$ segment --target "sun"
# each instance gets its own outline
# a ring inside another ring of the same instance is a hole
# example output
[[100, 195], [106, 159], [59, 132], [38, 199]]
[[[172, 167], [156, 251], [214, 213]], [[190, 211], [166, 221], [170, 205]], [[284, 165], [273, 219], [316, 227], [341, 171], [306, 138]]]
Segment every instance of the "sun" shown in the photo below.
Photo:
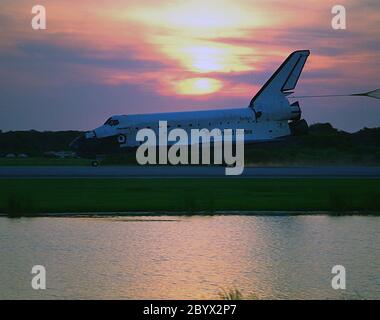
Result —
[[175, 0], [161, 4], [139, 5], [128, 10], [115, 13], [115, 17], [138, 24], [141, 30], [148, 30], [145, 40], [159, 52], [163, 54], [182, 68], [195, 73], [224, 72], [222, 73], [247, 71], [252, 69], [249, 57], [254, 56], [255, 52], [253, 48], [234, 43], [230, 44], [221, 39], [231, 39], [235, 37], [241, 37], [251, 26], [259, 26], [264, 23], [256, 11], [254, 20], [250, 11], [243, 6], [238, 6], [227, 0], [206, 0], [179, 1]]
[[216, 92], [221, 89], [222, 85], [221, 81], [216, 79], [208, 78], [189, 78], [191, 79], [186, 79], [179, 82], [176, 86], [176, 90], [178, 94], [189, 95], [201, 95], [210, 94]]

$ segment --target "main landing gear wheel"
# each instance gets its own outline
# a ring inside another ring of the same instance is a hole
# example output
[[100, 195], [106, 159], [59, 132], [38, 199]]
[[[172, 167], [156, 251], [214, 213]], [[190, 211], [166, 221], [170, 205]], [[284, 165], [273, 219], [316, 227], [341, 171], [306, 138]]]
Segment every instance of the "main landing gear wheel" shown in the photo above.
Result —
[[98, 167], [99, 166], [99, 162], [97, 160], [93, 160], [91, 163], [92, 167]]

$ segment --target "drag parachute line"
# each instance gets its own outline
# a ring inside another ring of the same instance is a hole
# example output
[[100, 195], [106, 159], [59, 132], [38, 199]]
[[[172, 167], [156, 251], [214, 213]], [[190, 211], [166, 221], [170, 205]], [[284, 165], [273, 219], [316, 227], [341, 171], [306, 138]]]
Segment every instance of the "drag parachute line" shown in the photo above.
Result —
[[377, 89], [372, 91], [361, 93], [350, 94], [328, 95], [321, 95], [303, 96], [291, 96], [288, 98], [313, 98], [332, 97], [340, 97], [359, 96], [363, 96], [378, 99], [380, 99], [380, 89]]

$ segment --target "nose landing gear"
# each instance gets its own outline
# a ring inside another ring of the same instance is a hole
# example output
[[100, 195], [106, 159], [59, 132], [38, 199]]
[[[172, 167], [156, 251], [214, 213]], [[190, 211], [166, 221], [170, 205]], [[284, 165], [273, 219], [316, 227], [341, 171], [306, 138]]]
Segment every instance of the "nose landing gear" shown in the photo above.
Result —
[[102, 161], [103, 161], [105, 157], [103, 156], [96, 156], [95, 158], [95, 155], [92, 161], [91, 160], [91, 165], [92, 167], [96, 167], [100, 166]]

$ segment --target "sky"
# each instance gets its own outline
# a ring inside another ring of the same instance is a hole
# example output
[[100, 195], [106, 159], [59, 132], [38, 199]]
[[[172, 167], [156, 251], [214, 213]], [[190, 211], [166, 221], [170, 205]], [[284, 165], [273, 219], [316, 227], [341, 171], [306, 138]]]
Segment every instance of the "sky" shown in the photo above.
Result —
[[[311, 54], [296, 89], [296, 95], [341, 94], [369, 91], [380, 87], [380, 1], [376, 0], [307, 0], [303, 1], [255, 0], [55, 0], [44, 1], [17, 0], [0, 0], [0, 130], [87, 130], [100, 126], [110, 115], [183, 111], [243, 107], [247, 106], [254, 95], [288, 55], [294, 50], [309, 49]], [[301, 101], [303, 116], [310, 123], [329, 122], [339, 129], [352, 132], [364, 127], [380, 127], [380, 101], [363, 97], [305, 99]], [[47, 30], [32, 30], [32, 7], [37, 4], [44, 5], [47, 13]], [[346, 30], [334, 30], [331, 25], [332, 16], [331, 9], [336, 3], [346, 7]]]

